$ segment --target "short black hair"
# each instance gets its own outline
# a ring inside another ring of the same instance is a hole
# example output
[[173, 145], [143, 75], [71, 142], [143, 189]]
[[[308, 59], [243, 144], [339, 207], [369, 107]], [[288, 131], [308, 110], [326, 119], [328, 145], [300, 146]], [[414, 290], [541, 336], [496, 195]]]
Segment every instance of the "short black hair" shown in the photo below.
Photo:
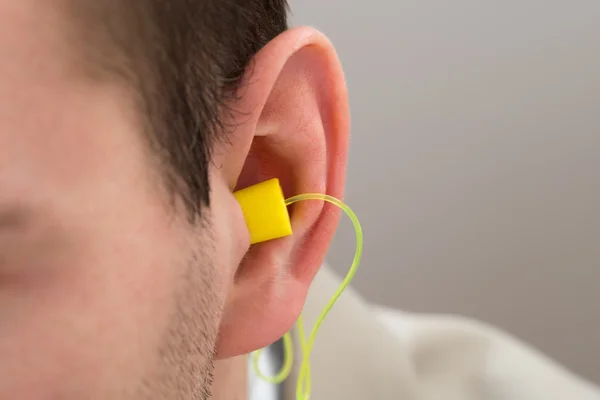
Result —
[[228, 119], [240, 91], [241, 80], [253, 57], [266, 43], [287, 29], [287, 0], [71, 0], [79, 26], [77, 39], [86, 55], [91, 71], [100, 76], [120, 77], [131, 86], [137, 97], [152, 151], [160, 165], [168, 190], [182, 200], [192, 216], [199, 216], [202, 206], [210, 205], [210, 192], [208, 172], [212, 149], [216, 140], [225, 139], [229, 128]]

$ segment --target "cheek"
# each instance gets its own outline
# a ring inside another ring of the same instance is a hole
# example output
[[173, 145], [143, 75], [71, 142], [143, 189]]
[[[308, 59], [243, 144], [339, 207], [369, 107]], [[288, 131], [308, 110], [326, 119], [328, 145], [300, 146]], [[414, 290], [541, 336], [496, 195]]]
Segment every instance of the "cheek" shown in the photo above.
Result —
[[69, 226], [54, 230], [53, 251], [21, 256], [22, 271], [0, 280], [0, 398], [53, 398], [76, 399], [80, 398], [99, 399], [126, 397], [125, 393], [132, 392], [149, 367], [156, 364], [157, 353], [174, 307], [174, 292], [185, 267], [185, 249], [177, 239], [181, 235], [153, 210], [140, 210], [140, 206], [122, 213], [114, 210], [102, 212], [103, 218], [81, 218], [63, 213], [64, 220], [72, 221]]

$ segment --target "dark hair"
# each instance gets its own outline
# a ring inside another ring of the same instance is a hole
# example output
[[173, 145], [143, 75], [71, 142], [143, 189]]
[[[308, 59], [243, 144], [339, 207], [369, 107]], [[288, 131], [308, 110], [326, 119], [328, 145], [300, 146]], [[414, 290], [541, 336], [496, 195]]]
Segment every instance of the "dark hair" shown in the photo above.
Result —
[[238, 94], [241, 79], [253, 56], [269, 41], [287, 28], [287, 5], [285, 0], [72, 0], [79, 25], [77, 40], [86, 55], [88, 70], [97, 76], [118, 77], [131, 85], [138, 98], [153, 154], [159, 162], [169, 191], [181, 199], [192, 216], [199, 216], [202, 206], [210, 203], [208, 171], [213, 143], [226, 135], [228, 130], [227, 117]]

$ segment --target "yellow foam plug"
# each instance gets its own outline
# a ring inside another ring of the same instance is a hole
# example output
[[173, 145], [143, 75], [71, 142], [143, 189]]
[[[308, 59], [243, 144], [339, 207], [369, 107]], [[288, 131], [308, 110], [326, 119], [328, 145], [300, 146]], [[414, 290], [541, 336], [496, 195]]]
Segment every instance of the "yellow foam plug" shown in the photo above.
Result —
[[249, 231], [251, 239], [251, 244], [258, 243], [291, 235], [292, 231], [290, 219], [283, 192], [278, 179], [274, 178], [238, 191], [233, 194], [241, 207], [247, 227]]

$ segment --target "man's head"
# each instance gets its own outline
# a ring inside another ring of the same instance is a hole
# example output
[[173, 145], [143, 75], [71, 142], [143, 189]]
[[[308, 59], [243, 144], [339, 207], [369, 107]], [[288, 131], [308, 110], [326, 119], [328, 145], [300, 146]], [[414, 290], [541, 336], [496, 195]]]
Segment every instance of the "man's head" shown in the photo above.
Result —
[[347, 101], [342, 73], [331, 45], [316, 31], [306, 28], [287, 30], [285, 0], [98, 0], [24, 1], [0, 0], [0, 306], [0, 398], [115, 399], [208, 398], [213, 360], [243, 354], [270, 343], [290, 329], [302, 307], [308, 287], [322, 261], [336, 226], [338, 213], [318, 203], [299, 204], [292, 212], [294, 236], [248, 248], [248, 231], [231, 191], [273, 177], [279, 177], [287, 194], [310, 191], [342, 196], [348, 131]]

